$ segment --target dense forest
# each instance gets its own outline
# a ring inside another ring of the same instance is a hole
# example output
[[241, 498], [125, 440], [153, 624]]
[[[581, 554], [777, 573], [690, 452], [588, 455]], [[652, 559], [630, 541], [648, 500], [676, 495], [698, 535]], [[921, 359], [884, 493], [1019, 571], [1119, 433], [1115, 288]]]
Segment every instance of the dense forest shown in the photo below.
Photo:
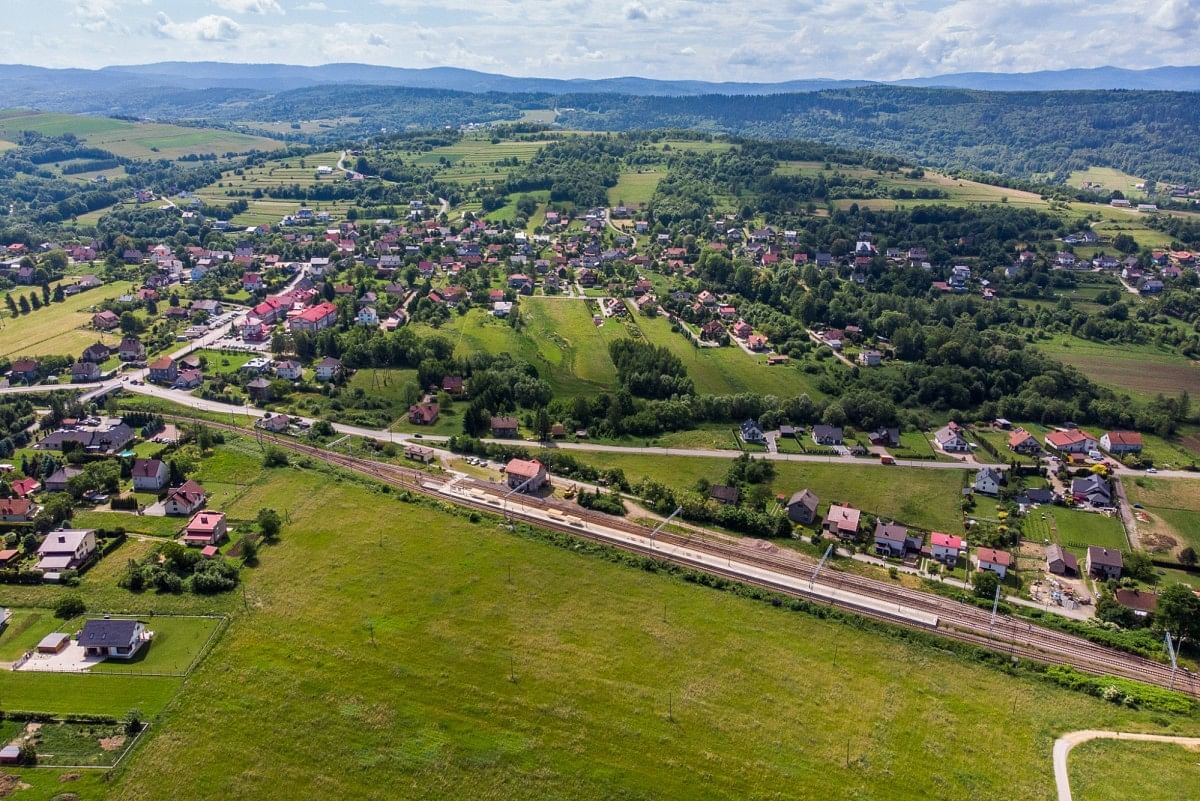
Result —
[[884, 151], [918, 162], [946, 168], [976, 170], [1021, 176], [1054, 175], [1061, 179], [1074, 170], [1100, 164], [1156, 180], [1196, 181], [1200, 176], [1200, 112], [1191, 93], [1109, 91], [998, 93], [944, 89], [927, 89], [878, 86], [779, 96], [627, 97], [581, 95], [559, 99], [562, 106], [573, 108], [558, 119], [563, 126], [586, 129], [697, 128], [769, 139], [795, 138]]

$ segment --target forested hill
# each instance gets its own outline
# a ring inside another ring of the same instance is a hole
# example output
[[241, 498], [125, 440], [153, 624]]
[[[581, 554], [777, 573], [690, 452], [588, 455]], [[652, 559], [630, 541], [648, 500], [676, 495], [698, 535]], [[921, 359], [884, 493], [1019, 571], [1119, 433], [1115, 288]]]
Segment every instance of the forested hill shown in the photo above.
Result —
[[[229, 88], [189, 90], [148, 86], [113, 93], [87, 92], [85, 97], [62, 95], [45, 106], [53, 110], [113, 114], [170, 121], [185, 120], [256, 130], [256, 125], [287, 120], [296, 122], [287, 138], [333, 143], [390, 131], [439, 128], [518, 119], [526, 109], [558, 109], [558, 126], [577, 129], [610, 130], [687, 128], [765, 139], [802, 139], [892, 154], [907, 160], [937, 167], [1052, 180], [1091, 166], [1111, 167], [1145, 179], [1200, 184], [1200, 109], [1194, 93], [1114, 90], [1059, 92], [992, 92], [946, 88], [874, 86], [774, 95], [643, 96], [624, 94], [477, 93], [374, 85], [327, 85], [280, 91]], [[331, 121], [302, 130], [299, 121]], [[29, 102], [11, 98], [9, 105]]]
[[1200, 181], [1200, 107], [1190, 93], [1113, 91], [998, 93], [976, 91], [877, 86], [815, 93], [770, 96], [630, 97], [579, 95], [559, 98], [560, 108], [574, 109], [559, 116], [560, 125], [587, 129], [694, 128], [735, 133], [758, 138], [795, 138], [888, 152], [928, 165], [993, 172], [1025, 177], [1037, 174], [1064, 174], [1091, 166], [1115, 167], [1133, 175], [1169, 181]]

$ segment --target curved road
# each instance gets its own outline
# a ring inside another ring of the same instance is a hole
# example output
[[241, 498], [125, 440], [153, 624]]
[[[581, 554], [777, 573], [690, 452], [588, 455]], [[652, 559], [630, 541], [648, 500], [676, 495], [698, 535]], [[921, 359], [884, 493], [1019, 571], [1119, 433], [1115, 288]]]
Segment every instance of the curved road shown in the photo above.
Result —
[[1200, 737], [1189, 737], [1091, 730], [1082, 730], [1065, 734], [1055, 741], [1053, 749], [1053, 765], [1058, 801], [1072, 801], [1067, 763], [1068, 754], [1076, 745], [1096, 739], [1115, 739], [1172, 743], [1187, 747], [1200, 747]]

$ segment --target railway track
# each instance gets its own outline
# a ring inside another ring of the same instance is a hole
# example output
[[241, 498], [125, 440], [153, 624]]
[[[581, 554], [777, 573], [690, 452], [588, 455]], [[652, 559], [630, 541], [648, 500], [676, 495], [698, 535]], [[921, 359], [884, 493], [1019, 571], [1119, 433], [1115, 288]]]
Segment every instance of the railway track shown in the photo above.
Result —
[[[650, 532], [645, 526], [557, 501], [521, 495], [519, 503], [508, 502], [503, 507], [459, 493], [447, 493], [449, 482], [416, 469], [333, 452], [277, 435], [258, 433], [259, 440], [329, 463], [407, 490], [480, 511], [505, 514], [512, 519], [610, 545], [634, 553], [682, 565], [728, 579], [820, 603], [832, 603], [869, 618], [935, 631], [941, 636], [1042, 663], [1069, 665], [1087, 673], [1118, 676], [1166, 687], [1200, 698], [1196, 675], [1181, 670], [1172, 680], [1170, 666], [1097, 644], [1080, 637], [1001, 616], [993, 622], [990, 612], [942, 597], [835, 570], [824, 571], [819, 584], [897, 607], [897, 613], [833, 601], [826, 595], [805, 591], [794, 584], [743, 573], [718, 564], [720, 559], [751, 565], [787, 578], [813, 582], [817, 566], [802, 557], [759, 540], [737, 539], [714, 532], [687, 536], [663, 530], [653, 540], [689, 549], [711, 558], [702, 562], [676, 558], [650, 545], [606, 535], [605, 528], [646, 539]], [[904, 607], [937, 616], [936, 629], [921, 625], [898, 611]], [[455, 482], [458, 487], [482, 493], [497, 493], [497, 485], [468, 478]], [[233, 425], [204, 421], [210, 427], [246, 435], [246, 430]], [[549, 517], [552, 509], [581, 521], [582, 526]]]

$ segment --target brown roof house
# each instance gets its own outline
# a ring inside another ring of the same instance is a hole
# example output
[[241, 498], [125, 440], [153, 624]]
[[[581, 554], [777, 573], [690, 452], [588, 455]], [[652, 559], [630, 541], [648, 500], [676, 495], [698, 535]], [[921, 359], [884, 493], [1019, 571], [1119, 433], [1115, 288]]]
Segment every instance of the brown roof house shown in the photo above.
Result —
[[1047, 569], [1051, 574], [1066, 576], [1078, 576], [1078, 560], [1073, 554], [1056, 544], [1046, 546], [1045, 553]]
[[512, 489], [519, 489], [525, 493], [533, 493], [538, 491], [549, 481], [547, 468], [540, 461], [534, 460], [512, 459], [507, 463], [505, 471], [508, 486]]
[[1100, 579], [1119, 578], [1123, 568], [1123, 560], [1122, 553], [1118, 550], [1105, 548], [1097, 546], [1088, 546], [1086, 557], [1086, 566], [1087, 574]]
[[810, 489], [804, 489], [793, 494], [786, 504], [788, 518], [793, 522], [804, 525], [811, 524], [816, 518], [819, 499]]
[[518, 436], [519, 425], [516, 417], [506, 416], [492, 416], [490, 426], [492, 435], [496, 437], [509, 438], [514, 438]]

